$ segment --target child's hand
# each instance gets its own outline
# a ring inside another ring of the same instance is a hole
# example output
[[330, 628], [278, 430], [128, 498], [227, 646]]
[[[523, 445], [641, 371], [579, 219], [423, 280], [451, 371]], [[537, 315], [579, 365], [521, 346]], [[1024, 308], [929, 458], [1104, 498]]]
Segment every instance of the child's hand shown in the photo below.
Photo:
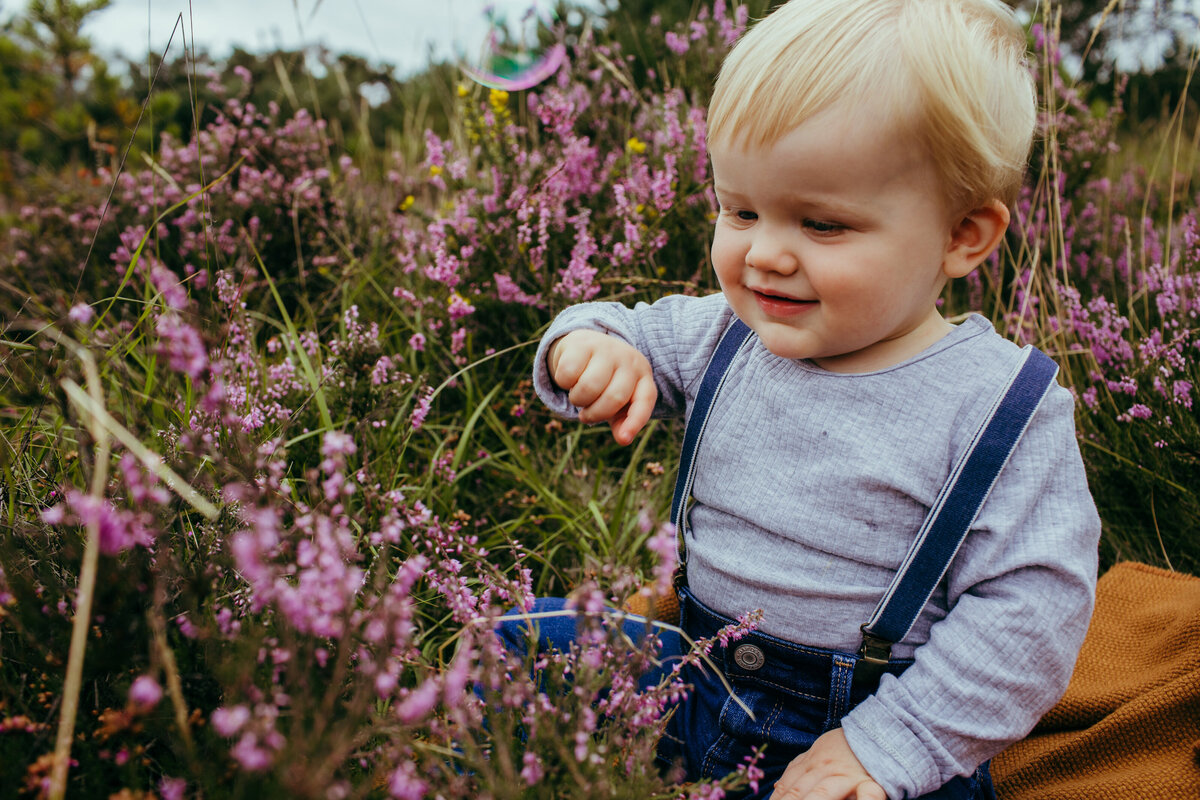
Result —
[[561, 388], [567, 391], [570, 402], [580, 409], [580, 420], [587, 423], [609, 422], [615, 439], [622, 445], [629, 444], [650, 418], [657, 399], [657, 393], [650, 364], [644, 355], [621, 339], [591, 330], [575, 330], [555, 341], [548, 350], [547, 363], [552, 380]]
[[887, 800], [887, 796], [881, 786], [870, 777], [850, 748], [841, 729], [835, 729], [820, 736], [809, 750], [791, 761], [775, 788], [770, 800]]

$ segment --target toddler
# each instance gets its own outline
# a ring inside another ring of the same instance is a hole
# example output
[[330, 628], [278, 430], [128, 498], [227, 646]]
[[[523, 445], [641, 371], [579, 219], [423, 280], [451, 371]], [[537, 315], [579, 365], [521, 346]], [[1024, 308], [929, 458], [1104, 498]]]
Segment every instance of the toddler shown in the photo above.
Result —
[[[962, 463], [1005, 388], [1029, 356], [976, 314], [953, 325], [939, 314], [937, 300], [946, 282], [969, 274], [999, 247], [1020, 185], [1035, 123], [1035, 99], [1022, 28], [1000, 0], [792, 0], [752, 28], [732, 50], [721, 69], [710, 108], [708, 140], [719, 211], [710, 254], [722, 293], [704, 297], [670, 296], [648, 304], [587, 303], [563, 311], [545, 335], [534, 363], [537, 392], [555, 413], [609, 424], [617, 441], [628, 444], [652, 416], [686, 415], [712, 400], [694, 457], [690, 505], [683, 516], [683, 626], [693, 637], [709, 634], [750, 609], [765, 611], [758, 631], [713, 653], [749, 714], [703, 669], [688, 674], [696, 687], [672, 718], [659, 755], [684, 765], [690, 778], [721, 776], [766, 742], [766, 782], [755, 796], [782, 798], [990, 798], [986, 760], [1028, 731], [1064, 691], [1091, 615], [1100, 527], [1074, 434], [1072, 396], [1051, 380], [1036, 393], [1031, 421], [1015, 423], [1017, 443], [977, 514], [966, 514], [962, 544], [950, 544], [944, 573], [935, 568], [928, 592], [913, 594], [897, 576], [926, 569], [914, 543], [932, 509], [955, 508], [942, 489], [957, 472], [979, 477]], [[699, 387], [722, 335], [749, 326], [714, 400]], [[912, 619], [891, 642], [872, 626], [892, 603], [912, 605]], [[571, 628], [542, 620], [540, 645], [565, 647]], [[513, 643], [525, 629], [506, 622], [500, 633]]]

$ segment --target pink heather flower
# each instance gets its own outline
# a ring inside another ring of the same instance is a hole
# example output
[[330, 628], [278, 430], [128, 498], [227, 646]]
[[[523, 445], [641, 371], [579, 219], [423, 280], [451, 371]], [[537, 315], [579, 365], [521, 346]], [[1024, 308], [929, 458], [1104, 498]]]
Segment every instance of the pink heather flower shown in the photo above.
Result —
[[65, 511], [64, 506], [62, 503], [44, 509], [41, 513], [41, 517], [42, 521], [49, 525], [57, 525], [63, 523], [65, 519]]
[[662, 524], [656, 533], [648, 541], [648, 546], [658, 557], [658, 562], [653, 569], [654, 579], [654, 591], [659, 596], [664, 596], [671, 592], [678, 553], [678, 547], [675, 526], [670, 522]]
[[249, 772], [259, 772], [267, 770], [273, 762], [273, 756], [270, 751], [260, 745], [258, 738], [254, 733], [246, 733], [231, 750], [230, 754], [239, 764], [245, 770]]
[[680, 36], [673, 31], [666, 33], [664, 38], [667, 46], [675, 55], [684, 55], [690, 48], [690, 43], [687, 38]]
[[132, 454], [126, 452], [120, 460], [119, 466], [129, 498], [136, 506], [144, 506], [148, 504], [163, 505], [170, 501], [170, 493], [163, 487], [158, 485], [157, 479], [151, 474], [146, 472]]
[[1143, 404], [1134, 404], [1128, 411], [1129, 416], [1136, 419], [1148, 419], [1153, 416], [1153, 412], [1150, 408]]
[[456, 321], [473, 313], [475, 309], [468, 301], [456, 292], [453, 292], [448, 301], [448, 311], [451, 320]]
[[163, 777], [160, 782], [158, 787], [161, 800], [184, 800], [187, 784], [185, 780], [181, 778], [175, 778]]
[[156, 680], [148, 675], [142, 675], [134, 680], [129, 691], [129, 701], [140, 711], [149, 711], [161, 700], [163, 692]]
[[143, 515], [115, 508], [109, 501], [76, 491], [70, 491], [66, 497], [77, 516], [81, 525], [97, 524], [99, 528], [99, 543], [101, 551], [107, 555], [113, 555], [138, 545], [149, 546], [154, 540], [154, 534], [146, 527]]
[[757, 749], [753, 754], [745, 757], [744, 763], [738, 766], [737, 772], [743, 775], [747, 778], [749, 787], [751, 791], [757, 793], [759, 788], [759, 781], [765, 777], [765, 773], [758, 765], [758, 761], [761, 756], [761, 752]]
[[387, 355], [383, 355], [378, 359], [376, 363], [372, 368], [370, 375], [371, 384], [376, 386], [383, 385], [389, 381], [389, 376], [393, 366], [391, 358]]
[[196, 639], [199, 633], [186, 614], [180, 614], [175, 621], [177, 626], [181, 634], [190, 639]]
[[250, 711], [245, 705], [238, 705], [231, 708], [218, 708], [212, 714], [210, 720], [214, 730], [220, 735], [227, 738], [231, 738], [238, 733], [241, 729], [250, 719]]
[[528, 786], [532, 786], [539, 782], [544, 775], [544, 769], [541, 760], [535, 753], [527, 751], [523, 757], [523, 767], [520, 774]]
[[397, 800], [421, 800], [425, 797], [427, 785], [417, 777], [415, 765], [407, 760], [399, 766], [393, 773], [389, 781], [388, 790], [391, 797]]
[[377, 694], [382, 698], [390, 697], [397, 684], [397, 680], [396, 676], [389, 672], [380, 672], [375, 679], [375, 689]]
[[399, 705], [396, 710], [397, 715], [403, 723], [410, 724], [421, 721], [428, 716], [436, 705], [440, 693], [438, 683], [433, 678], [427, 678], [421, 686], [409, 693]]
[[328, 431], [323, 438], [321, 451], [324, 456], [331, 459], [337, 456], [350, 455], [356, 453], [356, 446], [352, 437], [339, 431]]
[[412, 413], [410, 423], [414, 431], [418, 430], [422, 427], [431, 407], [432, 389], [427, 389], [417, 401]]
[[1172, 389], [1174, 402], [1191, 410], [1193, 402], [1191, 395], [1193, 387], [1189, 381], [1179, 380], [1173, 383]]
[[426, 342], [426, 337], [421, 333], [415, 333], [409, 340], [408, 344], [414, 351], [421, 352], [425, 350]]
[[201, 337], [194, 327], [185, 323], [175, 313], [164, 313], [157, 318], [156, 331], [159, 337], [159, 351], [167, 356], [169, 366], [195, 380], [200, 378], [209, 365], [208, 357]]
[[175, 310], [183, 309], [187, 302], [187, 292], [179, 278], [172, 272], [164, 267], [156, 265], [151, 271], [151, 281], [154, 286], [161, 294], [168, 307]]
[[724, 800], [726, 793], [721, 787], [713, 784], [703, 784], [699, 787], [698, 792], [695, 791], [687, 796], [692, 800]]
[[494, 273], [493, 277], [496, 290], [497, 298], [503, 302], [517, 303], [522, 305], [535, 306], [541, 302], [541, 294], [530, 295], [521, 290], [519, 286], [508, 276], [501, 273]]
[[471, 668], [477, 656], [474, 650], [464, 643], [461, 647], [444, 678], [443, 695], [445, 704], [449, 707], [454, 707], [459, 705], [467, 693], [467, 686], [470, 676]]
[[91, 321], [94, 317], [94, 312], [90, 305], [83, 303], [79, 303], [72, 307], [68, 313], [68, 318], [77, 324], [84, 325]]
[[458, 354], [463, 348], [465, 344], [467, 335], [467, 328], [461, 327], [452, 332], [451, 339], [451, 354]]

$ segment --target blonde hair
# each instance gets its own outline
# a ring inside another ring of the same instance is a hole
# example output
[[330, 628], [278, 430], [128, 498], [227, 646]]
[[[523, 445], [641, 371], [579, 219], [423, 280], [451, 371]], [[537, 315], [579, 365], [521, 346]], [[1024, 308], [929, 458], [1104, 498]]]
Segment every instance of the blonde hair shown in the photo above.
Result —
[[913, 134], [934, 160], [952, 211], [965, 211], [998, 199], [1011, 205], [1019, 192], [1036, 120], [1036, 92], [1026, 60], [1026, 37], [1012, 10], [997, 0], [791, 0], [752, 28], [731, 51], [720, 70], [709, 111], [708, 132], [710, 146], [768, 147], [814, 115], [836, 104], [848, 104], [871, 119], [898, 126], [900, 134]]

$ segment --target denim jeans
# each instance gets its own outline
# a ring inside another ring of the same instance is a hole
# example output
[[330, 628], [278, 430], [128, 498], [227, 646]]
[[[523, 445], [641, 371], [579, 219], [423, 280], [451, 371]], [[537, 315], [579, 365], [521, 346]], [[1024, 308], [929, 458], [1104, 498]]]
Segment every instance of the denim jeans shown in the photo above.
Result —
[[[740, 795], [748, 800], [769, 797], [790, 761], [808, 749], [819, 735], [839, 726], [841, 718], [873, 691], [873, 687], [854, 684], [852, 677], [857, 655], [804, 647], [762, 634], [752, 633], [725, 646], [715, 643], [709, 655], [751, 714], [735, 701], [706, 663], [684, 668], [683, 680], [694, 688], [676, 709], [658, 746], [658, 758], [666, 764], [682, 763], [688, 780], [723, 777], [741, 765], [756, 747], [768, 745], [758, 764], [765, 774], [757, 792]], [[681, 626], [692, 639], [709, 638], [732, 621], [706, 608], [684, 587], [681, 591]], [[936, 791], [922, 796], [922, 800], [995, 800], [986, 763], [969, 778], [957, 777]], [[567, 649], [575, 637], [576, 621], [571, 615], [536, 619], [539, 652]], [[662, 667], [641, 677], [641, 687], [656, 685], [670, 667], [688, 648], [674, 631], [660, 630]], [[510, 651], [523, 655], [527, 650], [530, 624], [516, 616], [497, 625], [496, 632]], [[561, 611], [566, 601], [560, 598], [539, 598], [533, 612]], [[645, 635], [645, 625], [638, 617], [624, 621], [625, 632], [636, 642]], [[888, 665], [888, 671], [899, 675], [910, 662], [900, 660]]]

